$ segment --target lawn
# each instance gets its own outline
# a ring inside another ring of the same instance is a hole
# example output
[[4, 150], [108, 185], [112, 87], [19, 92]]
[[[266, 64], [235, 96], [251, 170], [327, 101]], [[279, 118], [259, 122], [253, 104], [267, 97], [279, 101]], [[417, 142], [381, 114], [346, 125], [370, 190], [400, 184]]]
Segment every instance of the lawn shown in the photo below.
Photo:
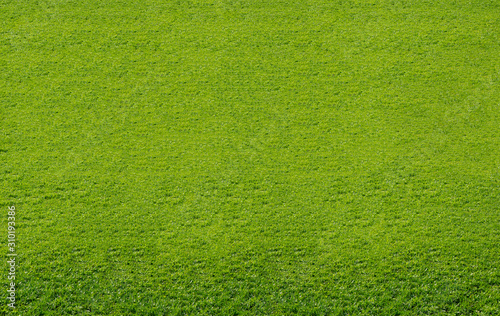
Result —
[[[500, 301], [500, 2], [496, 0], [184, 0], [0, 0], [0, 221], [4, 254], [0, 315], [499, 315]], [[9, 207], [15, 207], [15, 308], [9, 307], [9, 251], [7, 235]]]

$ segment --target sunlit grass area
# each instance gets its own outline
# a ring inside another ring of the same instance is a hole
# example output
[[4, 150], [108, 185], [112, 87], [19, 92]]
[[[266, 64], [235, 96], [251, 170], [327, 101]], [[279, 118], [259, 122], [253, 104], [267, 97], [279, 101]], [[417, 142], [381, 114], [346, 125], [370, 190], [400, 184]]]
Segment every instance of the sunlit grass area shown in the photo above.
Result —
[[[500, 300], [500, 2], [483, 0], [343, 1], [310, 0], [206, 1], [115, 0], [105, 1], [19, 1], [0, 0], [0, 203], [4, 232], [7, 228], [8, 205], [16, 207], [16, 310], [11, 309], [6, 298], [0, 308], [3, 314], [30, 315], [497, 315]], [[7, 259], [1, 277], [5, 291], [9, 287]], [[7, 254], [7, 233], [2, 244]]]

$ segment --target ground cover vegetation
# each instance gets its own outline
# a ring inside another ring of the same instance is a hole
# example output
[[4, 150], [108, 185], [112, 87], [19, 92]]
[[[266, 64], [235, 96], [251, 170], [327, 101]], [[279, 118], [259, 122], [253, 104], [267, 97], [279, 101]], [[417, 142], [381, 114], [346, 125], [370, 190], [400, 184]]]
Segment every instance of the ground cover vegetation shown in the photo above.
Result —
[[[3, 314], [38, 315], [496, 315], [500, 298], [500, 90], [500, 1], [489, 0], [286, 0], [199, 0], [185, 1], [155, 0], [63, 1], [1, 0], [0, 5], [0, 201], [2, 224], [7, 229], [7, 206], [16, 206], [17, 269], [15, 313], [3, 301], [0, 310]], [[2, 282], [6, 290], [8, 265], [5, 260]]]

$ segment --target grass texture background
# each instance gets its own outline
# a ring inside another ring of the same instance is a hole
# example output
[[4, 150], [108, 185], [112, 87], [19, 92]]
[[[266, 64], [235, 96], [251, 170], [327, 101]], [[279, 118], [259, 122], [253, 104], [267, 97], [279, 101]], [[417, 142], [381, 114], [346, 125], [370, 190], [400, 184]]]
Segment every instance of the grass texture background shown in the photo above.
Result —
[[[37, 315], [496, 315], [500, 305], [500, 1], [490, 0], [251, 0], [160, 1], [156, 0], [62, 1], [0, 0], [0, 199], [2, 231], [7, 229], [7, 206], [16, 205], [17, 260], [15, 313], [3, 302], [0, 308], [2, 314]], [[5, 298], [8, 281], [6, 261], [2, 279]]]

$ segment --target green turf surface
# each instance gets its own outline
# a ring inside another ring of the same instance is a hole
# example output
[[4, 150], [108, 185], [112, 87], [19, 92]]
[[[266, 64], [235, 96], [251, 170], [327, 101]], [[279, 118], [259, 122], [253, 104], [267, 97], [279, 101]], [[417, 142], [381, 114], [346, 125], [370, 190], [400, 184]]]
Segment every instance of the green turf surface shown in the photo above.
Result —
[[0, 0], [0, 193], [2, 248], [7, 255], [7, 206], [16, 206], [16, 310], [8, 307], [7, 256], [3, 263], [1, 314], [42, 315], [498, 315], [500, 303], [500, 2], [496, 0], [357, 0], [173, 1], [150, 0], [68, 1]]

